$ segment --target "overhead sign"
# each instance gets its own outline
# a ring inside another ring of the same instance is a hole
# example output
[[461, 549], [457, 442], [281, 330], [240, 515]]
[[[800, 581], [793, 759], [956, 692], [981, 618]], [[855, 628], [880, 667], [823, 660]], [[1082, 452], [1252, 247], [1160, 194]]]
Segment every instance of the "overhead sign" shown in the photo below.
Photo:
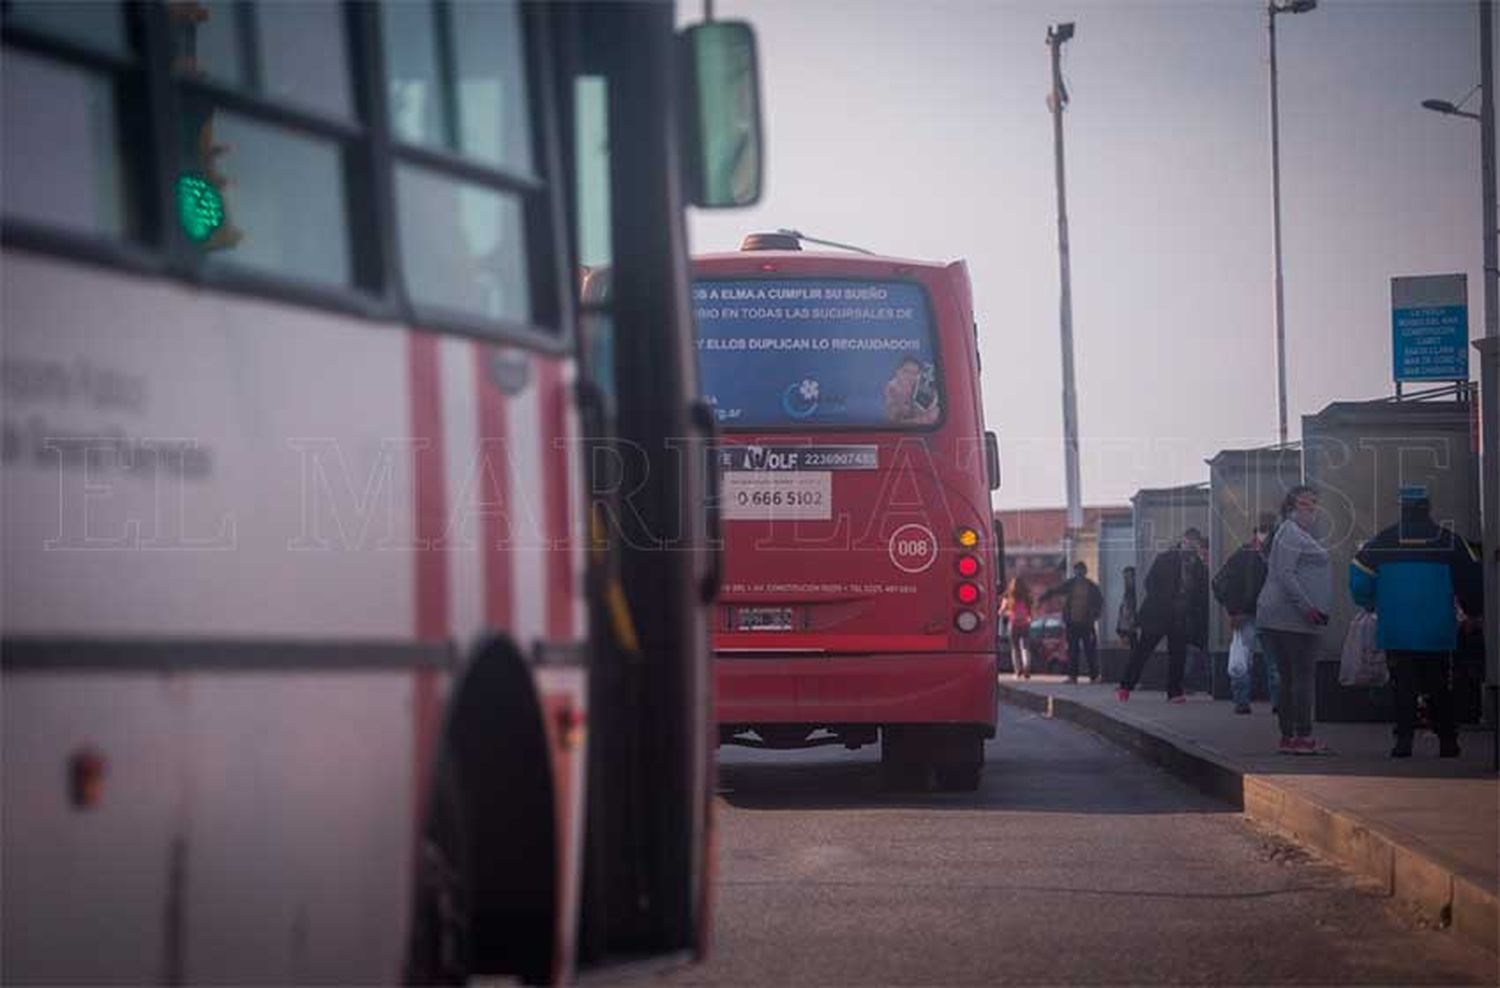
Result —
[[867, 470], [878, 469], [878, 445], [751, 445], [722, 446], [719, 451], [720, 468], [727, 471]]
[[1467, 275], [1459, 274], [1391, 278], [1393, 376], [1395, 381], [1455, 381], [1468, 379], [1469, 332], [1467, 310]]

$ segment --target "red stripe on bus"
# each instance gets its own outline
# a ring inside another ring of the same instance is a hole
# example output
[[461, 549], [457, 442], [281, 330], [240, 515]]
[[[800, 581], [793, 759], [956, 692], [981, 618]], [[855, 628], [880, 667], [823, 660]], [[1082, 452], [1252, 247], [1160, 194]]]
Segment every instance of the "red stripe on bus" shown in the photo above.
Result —
[[423, 641], [442, 641], [448, 639], [448, 567], [443, 539], [447, 514], [437, 338], [426, 333], [408, 333], [408, 363], [414, 467], [414, 503], [416, 637]]
[[[426, 333], [408, 332], [408, 376], [414, 480], [414, 523], [415, 637], [423, 641], [443, 641], [448, 638], [449, 584], [444, 532], [447, 514], [437, 338]], [[418, 835], [425, 812], [429, 773], [441, 721], [438, 672], [430, 668], [414, 672], [413, 695], [413, 748], [414, 814]]]
[[562, 366], [559, 360], [538, 360], [538, 394], [543, 404], [541, 418], [543, 449], [543, 493], [547, 544], [546, 565], [546, 636], [553, 641], [573, 638], [573, 577], [571, 561], [569, 464], [570, 448], [567, 442], [566, 403], [568, 396], [562, 381]]
[[506, 400], [493, 383], [488, 368], [489, 359], [494, 349], [485, 343], [474, 346], [478, 418], [480, 498], [481, 512], [483, 614], [486, 625], [495, 630], [511, 630], [514, 608], [514, 594], [512, 569], [509, 474], [511, 451], [508, 445]]
[[945, 635], [853, 634], [849, 635], [805, 634], [770, 632], [721, 633], [714, 636], [713, 646], [716, 651], [730, 652], [759, 652], [774, 653], [787, 651], [885, 653], [949, 651], [949, 637]]

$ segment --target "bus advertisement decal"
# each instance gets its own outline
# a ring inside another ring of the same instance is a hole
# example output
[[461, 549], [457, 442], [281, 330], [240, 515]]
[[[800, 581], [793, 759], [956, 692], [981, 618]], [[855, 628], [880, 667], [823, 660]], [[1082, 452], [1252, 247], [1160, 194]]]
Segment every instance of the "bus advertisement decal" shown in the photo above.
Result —
[[724, 520], [830, 520], [832, 516], [831, 505], [831, 473], [826, 471], [773, 472], [732, 470], [723, 475], [721, 515]]
[[719, 451], [720, 468], [726, 471], [876, 470], [879, 464], [878, 445], [768, 445], [748, 444], [721, 447]]

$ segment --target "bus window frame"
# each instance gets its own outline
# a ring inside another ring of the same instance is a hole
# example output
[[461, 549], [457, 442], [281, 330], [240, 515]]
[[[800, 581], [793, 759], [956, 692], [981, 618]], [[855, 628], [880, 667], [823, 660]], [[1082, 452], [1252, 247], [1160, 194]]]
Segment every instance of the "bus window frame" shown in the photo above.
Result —
[[[573, 246], [565, 220], [565, 175], [562, 170], [551, 42], [555, 36], [546, 5], [521, 3], [529, 123], [534, 151], [534, 176], [522, 176], [451, 154], [396, 142], [387, 113], [379, 5], [358, 0], [340, 2], [353, 106], [348, 119], [208, 78], [185, 78], [172, 71], [168, 11], [163, 0], [121, 4], [131, 54], [113, 54], [7, 22], [0, 31], [0, 46], [109, 78], [116, 88], [115, 120], [139, 124], [130, 141], [122, 140], [123, 194], [133, 201], [138, 226], [122, 238], [92, 235], [7, 216], [0, 220], [0, 245], [144, 276], [173, 280], [241, 296], [301, 306], [403, 328], [520, 347], [545, 355], [570, 355], [576, 346], [576, 308], [568, 272]], [[352, 283], [340, 287], [230, 263], [214, 264], [187, 240], [176, 221], [172, 185], [179, 160], [175, 137], [185, 95], [297, 136], [325, 141], [338, 149], [341, 162]], [[399, 163], [413, 164], [445, 179], [465, 181], [517, 197], [523, 210], [528, 261], [528, 280], [531, 318], [528, 322], [480, 318], [414, 304], [404, 285], [395, 213], [395, 171]]]
[[[804, 264], [798, 263], [795, 274], [788, 271], [747, 273], [742, 275], [720, 274], [700, 279], [696, 270], [690, 275], [690, 292], [701, 280], [782, 282], [816, 280], [826, 282], [843, 281], [863, 284], [898, 283], [913, 285], [921, 292], [924, 306], [927, 312], [935, 380], [941, 400], [937, 421], [928, 424], [902, 426], [889, 423], [870, 425], [840, 424], [812, 426], [805, 424], [752, 426], [731, 425], [715, 417], [718, 430], [724, 435], [807, 435], [815, 438], [821, 435], [844, 433], [880, 434], [899, 437], [931, 435], [943, 431], [949, 424], [950, 403], [943, 357], [943, 341], [932, 296], [932, 288], [920, 278], [904, 276], [856, 277], [845, 275], [830, 276], [804, 273]], [[701, 393], [703, 376], [696, 364], [696, 318], [694, 318], [695, 348], [695, 364]]]

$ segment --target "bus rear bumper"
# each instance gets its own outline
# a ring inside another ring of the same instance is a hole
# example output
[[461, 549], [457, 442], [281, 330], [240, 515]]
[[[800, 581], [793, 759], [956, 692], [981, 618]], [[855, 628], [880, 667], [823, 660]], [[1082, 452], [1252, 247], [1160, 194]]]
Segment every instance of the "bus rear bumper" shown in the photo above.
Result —
[[785, 724], [972, 724], [994, 730], [997, 698], [996, 665], [993, 652], [827, 656], [719, 657], [715, 662], [718, 723], [722, 725]]

